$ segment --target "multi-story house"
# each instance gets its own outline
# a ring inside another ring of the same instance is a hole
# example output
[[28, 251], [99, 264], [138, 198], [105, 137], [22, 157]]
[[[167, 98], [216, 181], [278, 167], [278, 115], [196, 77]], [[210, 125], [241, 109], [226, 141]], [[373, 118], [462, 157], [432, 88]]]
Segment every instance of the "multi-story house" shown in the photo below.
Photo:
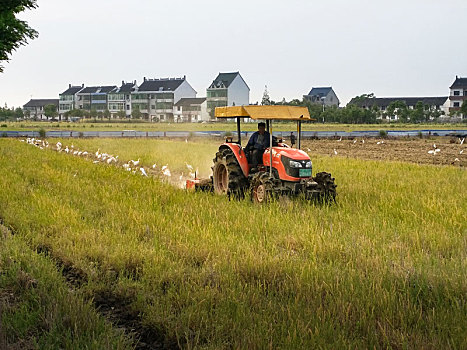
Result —
[[186, 76], [182, 78], [148, 79], [144, 78], [142, 84], [131, 93], [131, 102], [132, 116], [134, 112], [137, 108], [147, 120], [174, 121], [174, 104], [178, 102], [181, 98], [192, 98], [196, 97], [196, 92], [188, 82], [187, 83]]
[[130, 117], [131, 113], [131, 94], [137, 87], [136, 81], [130, 83], [126, 83], [122, 80], [122, 85], [118, 88], [108, 93], [108, 107], [107, 107], [111, 114], [114, 119], [120, 111], [125, 111], [126, 117]]
[[94, 87], [86, 87], [81, 90], [77, 93], [78, 101], [78, 105], [80, 109], [83, 109], [88, 111], [95, 110], [98, 112], [103, 112], [107, 109], [108, 103], [108, 93], [118, 88], [115, 86], [96, 86]]
[[59, 106], [58, 110], [59, 114], [59, 120], [63, 120], [61, 119], [64, 118], [64, 114], [67, 112], [78, 108], [76, 104], [77, 100], [77, 93], [83, 89], [84, 88], [84, 84], [80, 86], [73, 86], [69, 83], [69, 88], [60, 94], [59, 95]]
[[340, 102], [337, 96], [332, 87], [313, 87], [307, 95], [303, 95], [303, 99], [309, 101], [313, 103], [317, 103], [323, 105], [323, 107], [329, 107], [334, 106], [339, 107]]
[[174, 120], [178, 122], [192, 122], [209, 121], [210, 118], [207, 112], [207, 105], [206, 98], [181, 98], [178, 102], [174, 104]]
[[56, 106], [56, 110], [58, 111], [59, 105], [59, 99], [32, 99], [23, 106], [23, 111], [25, 118], [37, 120], [48, 119], [45, 113], [45, 106], [52, 104]]
[[233, 72], [229, 73], [220, 73], [207, 89], [207, 109], [212, 119], [214, 116], [214, 111], [215, 107], [230, 106], [240, 106], [249, 104], [249, 95], [250, 89], [242, 77], [239, 72]]
[[[451, 115], [451, 113], [459, 110], [465, 100], [467, 100], [467, 78], [464, 78], [456, 76], [454, 83], [450, 86], [449, 107], [449, 111]], [[467, 117], [465, 114], [463, 118]]]

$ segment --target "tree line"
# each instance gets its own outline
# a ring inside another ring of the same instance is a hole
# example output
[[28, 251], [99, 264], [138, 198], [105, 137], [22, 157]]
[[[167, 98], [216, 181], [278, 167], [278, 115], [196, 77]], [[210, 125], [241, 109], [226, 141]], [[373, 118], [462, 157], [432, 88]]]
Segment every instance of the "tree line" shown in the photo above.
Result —
[[[398, 100], [391, 102], [385, 110], [381, 110], [378, 106], [374, 105], [369, 108], [361, 108], [358, 103], [364, 99], [372, 98], [373, 94], [356, 96], [346, 106], [341, 108], [334, 106], [326, 106], [303, 99], [304, 100], [295, 99], [288, 101], [284, 100], [280, 102], [270, 101], [263, 99], [262, 104], [281, 105], [285, 104], [290, 105], [307, 107], [311, 117], [315, 119], [319, 122], [332, 123], [357, 124], [376, 124], [384, 122], [384, 120], [390, 120], [397, 115], [397, 122], [404, 123], [426, 123], [438, 121], [440, 117], [445, 113], [439, 109], [435, 109], [419, 100], [413, 109], [408, 107], [404, 101]], [[467, 100], [463, 102], [460, 109], [451, 113], [452, 116], [467, 115]]]
[[24, 116], [23, 110], [19, 107], [15, 108], [9, 108], [7, 106], [3, 107], [0, 107], [0, 121], [11, 121], [23, 118]]

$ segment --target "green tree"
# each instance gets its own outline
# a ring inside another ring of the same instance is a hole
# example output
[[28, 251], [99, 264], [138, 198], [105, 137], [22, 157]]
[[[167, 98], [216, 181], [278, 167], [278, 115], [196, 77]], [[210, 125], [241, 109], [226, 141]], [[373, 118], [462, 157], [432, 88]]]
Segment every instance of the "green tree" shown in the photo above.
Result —
[[140, 119], [142, 118], [142, 114], [139, 108], [137, 106], [132, 112], [132, 117], [136, 119]]
[[121, 119], [125, 119], [126, 117], [126, 112], [123, 110], [119, 110], [117, 113], [118, 118]]
[[371, 103], [371, 101], [367, 101], [370, 99], [375, 98], [375, 97], [374, 93], [370, 93], [368, 94], [363, 94], [359, 96], [353, 97], [349, 103], [350, 104], [354, 104], [361, 107], [362, 105]]
[[267, 86], [265, 86], [265, 89], [263, 95], [261, 104], [264, 105], [270, 105], [272, 104], [270, 98], [267, 88]]
[[[19, 13], [27, 9], [33, 9], [37, 8], [36, 0], [3, 0], [0, 9], [0, 62], [4, 61], [8, 61], [11, 54], [22, 45], [26, 45], [28, 39], [33, 39], [38, 36], [38, 32], [31, 28], [25, 21], [20, 20], [15, 16]], [[0, 73], [3, 72], [3, 66], [0, 64]]]
[[466, 118], [467, 116], [467, 100], [464, 100], [459, 110], [459, 111], [463, 116], [463, 118]]
[[386, 110], [385, 114], [388, 118], [389, 117], [397, 116], [401, 122], [407, 122], [409, 118], [409, 111], [405, 102], [406, 101], [397, 100], [392, 102], [391, 102]]
[[17, 119], [21, 119], [25, 116], [24, 115], [22, 108], [18, 107], [15, 110], [15, 118]]
[[424, 105], [422, 101], [418, 101], [414, 109], [410, 111], [410, 121], [415, 123], [419, 123], [426, 120], [425, 115], [425, 109]]
[[45, 116], [49, 119], [50, 118], [54, 118], [58, 115], [56, 105], [52, 104], [49, 104], [44, 107], [44, 112]]
[[108, 119], [110, 120], [111, 118], [111, 114], [109, 110], [107, 109], [105, 109], [103, 113], [103, 116]]
[[95, 120], [93, 121], [97, 121], [98, 112], [97, 111], [95, 108], [92, 108], [90, 111], [89, 116]]
[[76, 117], [80, 118], [83, 117], [83, 111], [79, 109], [73, 109], [64, 113], [65, 117], [69, 118], [70, 117]]

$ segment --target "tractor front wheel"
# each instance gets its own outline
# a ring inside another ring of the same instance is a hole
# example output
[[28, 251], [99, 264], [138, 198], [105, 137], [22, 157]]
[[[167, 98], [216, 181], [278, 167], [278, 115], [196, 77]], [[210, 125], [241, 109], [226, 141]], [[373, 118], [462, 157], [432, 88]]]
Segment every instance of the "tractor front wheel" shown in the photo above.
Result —
[[273, 186], [274, 186], [273, 182], [269, 176], [269, 174], [265, 172], [260, 172], [255, 174], [254, 174], [251, 180], [250, 190], [251, 200], [255, 203], [261, 204], [271, 201], [273, 194]]

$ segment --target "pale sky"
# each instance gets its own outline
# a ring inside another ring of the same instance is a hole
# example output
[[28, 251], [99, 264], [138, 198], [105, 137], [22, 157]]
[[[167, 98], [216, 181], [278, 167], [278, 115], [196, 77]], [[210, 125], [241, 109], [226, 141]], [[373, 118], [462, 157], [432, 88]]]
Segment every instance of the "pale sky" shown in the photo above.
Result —
[[456, 75], [467, 77], [467, 0], [394, 0], [390, 1], [366, 0], [284, 0], [280, 1], [246, 0], [227, 1], [215, 0], [182, 1], [178, 0], [79, 0], [38, 0], [39, 8], [25, 13], [20, 16], [39, 32], [39, 37], [14, 52], [0, 77], [0, 105], [21, 106], [31, 98], [55, 98], [71, 84], [77, 85], [120, 85], [122, 80], [142, 82], [143, 78], [180, 77], [185, 76], [201, 98], [206, 95], [206, 89], [219, 72], [239, 71], [251, 89], [250, 102], [260, 101], [266, 84], [272, 100], [300, 98], [313, 87], [332, 86], [344, 106], [353, 96], [373, 92], [378, 97], [411, 96], [447, 96]]

